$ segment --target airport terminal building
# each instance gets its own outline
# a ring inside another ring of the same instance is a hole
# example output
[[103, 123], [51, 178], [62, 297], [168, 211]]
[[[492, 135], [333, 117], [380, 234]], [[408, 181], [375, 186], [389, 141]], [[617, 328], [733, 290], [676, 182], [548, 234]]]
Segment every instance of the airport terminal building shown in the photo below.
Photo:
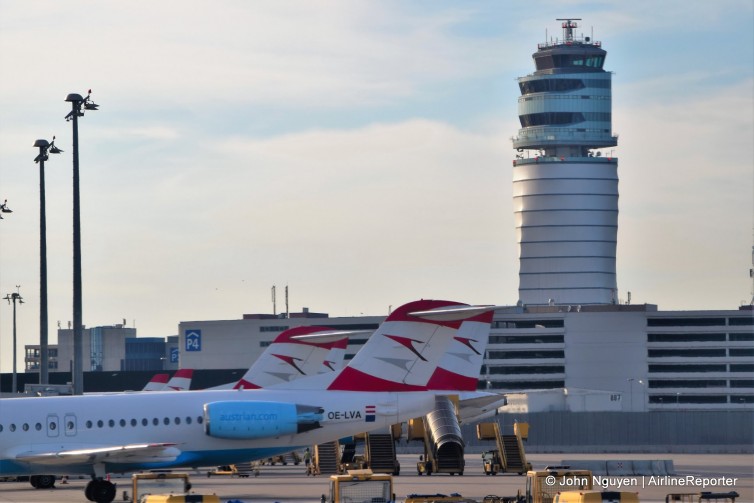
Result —
[[[500, 308], [495, 314], [478, 388], [510, 393], [532, 390], [534, 396], [548, 390], [564, 397], [560, 405], [552, 405], [553, 410], [601, 410], [626, 411], [685, 410], [754, 410], [754, 318], [750, 309], [719, 311], [658, 311], [654, 305], [556, 305], [550, 306]], [[297, 326], [317, 325], [350, 330], [374, 330], [385, 316], [339, 317], [306, 317], [306, 313], [298, 313], [296, 317], [286, 318], [269, 315], [247, 315], [239, 320], [186, 321], [179, 324], [180, 367], [199, 369], [240, 369], [248, 367], [281, 331]], [[351, 338], [346, 355], [349, 359], [367, 339], [365, 335]], [[576, 400], [593, 400], [593, 405], [576, 404]]]

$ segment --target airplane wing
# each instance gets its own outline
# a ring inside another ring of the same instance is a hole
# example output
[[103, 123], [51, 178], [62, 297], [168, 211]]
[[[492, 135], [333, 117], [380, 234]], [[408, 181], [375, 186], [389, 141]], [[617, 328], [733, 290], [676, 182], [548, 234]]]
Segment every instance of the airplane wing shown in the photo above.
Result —
[[173, 443], [155, 443], [151, 444], [136, 444], [77, 449], [46, 452], [26, 452], [16, 455], [16, 461], [47, 465], [92, 464], [98, 463], [149, 462], [171, 461], [176, 459], [181, 452]]

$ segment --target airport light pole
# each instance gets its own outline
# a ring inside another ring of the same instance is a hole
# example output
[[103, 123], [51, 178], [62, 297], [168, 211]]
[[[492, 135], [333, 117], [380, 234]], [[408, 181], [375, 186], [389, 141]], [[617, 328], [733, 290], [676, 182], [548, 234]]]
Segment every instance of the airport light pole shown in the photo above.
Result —
[[[12, 212], [12, 210], [8, 207], [7, 203], [7, 199], [6, 199], [1, 203], [0, 204], [0, 219], [4, 219], [3, 214], [13, 213]], [[0, 392], [1, 390], [1, 385], [0, 387]], [[1, 371], [0, 374], [1, 376]]]
[[44, 165], [49, 153], [56, 154], [63, 152], [54, 145], [55, 136], [51, 143], [43, 139], [36, 140], [33, 146], [39, 148], [39, 155], [33, 160], [39, 164], [40, 178], [40, 347], [39, 384], [49, 384], [48, 361], [49, 350], [48, 339], [48, 314], [47, 291], [47, 267], [46, 224], [45, 180]]
[[89, 93], [85, 99], [81, 95], [74, 93], [69, 94], [64, 101], [72, 103], [72, 111], [65, 117], [66, 121], [72, 121], [73, 137], [73, 267], [73, 322], [74, 336], [73, 373], [72, 377], [74, 395], [83, 395], [83, 333], [82, 308], [81, 251], [80, 206], [79, 173], [78, 130], [78, 117], [84, 116], [84, 110], [97, 110], [98, 106], [90, 100], [91, 89]]
[[7, 294], [4, 298], [10, 305], [11, 301], [13, 305], [13, 356], [12, 393], [17, 393], [17, 346], [16, 313], [16, 302], [20, 304], [24, 303], [23, 299], [20, 294], [20, 285], [17, 285], [17, 291], [11, 294]]

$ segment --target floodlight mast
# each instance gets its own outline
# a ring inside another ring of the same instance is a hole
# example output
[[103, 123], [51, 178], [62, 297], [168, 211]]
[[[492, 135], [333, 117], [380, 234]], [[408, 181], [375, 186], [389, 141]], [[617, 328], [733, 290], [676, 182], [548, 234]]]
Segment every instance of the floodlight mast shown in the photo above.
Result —
[[23, 304], [24, 302], [22, 297], [20, 294], [20, 285], [17, 285], [17, 291], [11, 294], [7, 294], [4, 298], [8, 303], [13, 305], [13, 323], [12, 327], [13, 333], [13, 339], [12, 343], [13, 349], [12, 361], [13, 366], [12, 379], [12, 393], [18, 393], [17, 384], [17, 329], [16, 304]]
[[80, 94], [72, 93], [67, 96], [65, 101], [70, 102], [73, 110], [64, 118], [72, 123], [73, 136], [72, 140], [73, 146], [73, 320], [74, 338], [73, 373], [72, 378], [74, 395], [83, 395], [83, 337], [82, 304], [81, 255], [80, 201], [79, 178], [78, 117], [83, 116], [82, 105], [87, 110], [97, 110], [99, 106], [90, 101], [91, 89], [85, 99]]
[[49, 159], [48, 153], [57, 154], [63, 152], [54, 145], [55, 136], [51, 143], [44, 139], [37, 139], [33, 145], [39, 149], [39, 155], [33, 160], [39, 164], [40, 176], [40, 325], [39, 384], [49, 384], [49, 378], [48, 312], [47, 277], [46, 215], [45, 182], [44, 162]]

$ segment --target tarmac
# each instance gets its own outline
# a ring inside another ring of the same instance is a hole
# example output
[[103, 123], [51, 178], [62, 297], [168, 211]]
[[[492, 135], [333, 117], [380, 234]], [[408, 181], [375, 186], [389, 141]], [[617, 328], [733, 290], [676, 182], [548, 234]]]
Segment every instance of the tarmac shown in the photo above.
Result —
[[[635, 476], [607, 477], [599, 479], [605, 489], [637, 492], [642, 503], [663, 503], [668, 493], [726, 492], [735, 491], [740, 495], [736, 503], [754, 503], [754, 454], [579, 454], [555, 453], [526, 455], [536, 471], [550, 465], [559, 465], [563, 459], [646, 460], [671, 459], [675, 467], [675, 475], [665, 477]], [[328, 493], [328, 476], [307, 477], [303, 465], [261, 466], [259, 476], [249, 478], [207, 477], [207, 470], [190, 470], [193, 494], [217, 494], [223, 503], [234, 500], [245, 502], [319, 502], [322, 495]], [[396, 501], [401, 502], [410, 494], [445, 494], [458, 493], [465, 497], [481, 501], [486, 495], [511, 496], [525, 489], [525, 477], [514, 474], [501, 474], [486, 477], [483, 473], [481, 455], [466, 455], [466, 468], [463, 476], [442, 474], [418, 476], [416, 472], [417, 455], [399, 455], [401, 474], [393, 479]], [[86, 502], [83, 492], [87, 479], [70, 479], [66, 485], [58, 481], [54, 489], [35, 490], [27, 482], [0, 482], [0, 503], [13, 502], [43, 503]], [[117, 486], [116, 502], [122, 502], [124, 490], [130, 494], [130, 476], [112, 476]]]

